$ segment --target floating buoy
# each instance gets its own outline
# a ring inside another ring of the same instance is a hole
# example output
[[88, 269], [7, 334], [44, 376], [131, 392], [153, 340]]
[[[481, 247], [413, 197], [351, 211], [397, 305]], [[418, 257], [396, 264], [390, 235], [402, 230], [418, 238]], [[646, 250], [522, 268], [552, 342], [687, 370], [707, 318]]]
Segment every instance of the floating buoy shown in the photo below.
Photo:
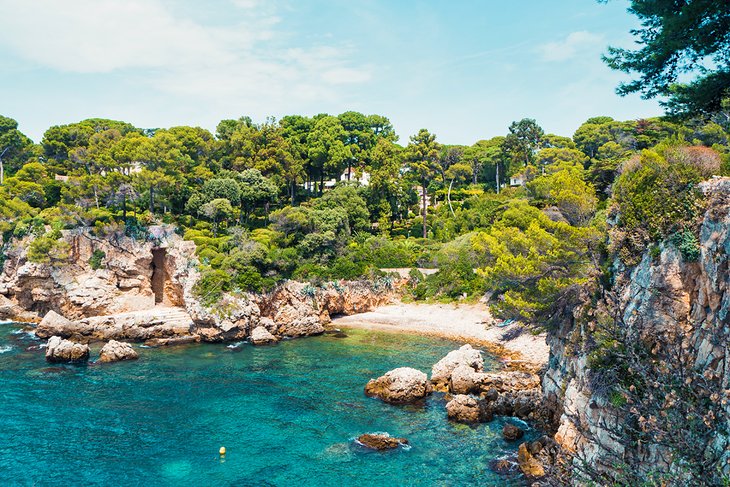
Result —
[[226, 452], [226, 448], [223, 446], [219, 448], [219, 453], [221, 456], [225, 456]]

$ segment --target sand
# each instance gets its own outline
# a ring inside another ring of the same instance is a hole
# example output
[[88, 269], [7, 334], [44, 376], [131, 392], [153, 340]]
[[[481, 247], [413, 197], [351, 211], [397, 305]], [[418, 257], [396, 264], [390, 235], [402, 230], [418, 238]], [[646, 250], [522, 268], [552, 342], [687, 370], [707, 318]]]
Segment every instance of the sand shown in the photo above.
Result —
[[548, 362], [549, 348], [545, 341], [545, 334], [534, 335], [528, 331], [511, 340], [503, 340], [501, 336], [518, 325], [497, 327], [485, 304], [431, 304], [397, 303], [380, 307], [370, 312], [334, 318], [332, 325], [336, 327], [353, 327], [398, 332], [404, 332], [443, 337], [487, 347], [504, 358], [507, 362], [516, 366], [521, 362], [531, 366], [542, 366]]

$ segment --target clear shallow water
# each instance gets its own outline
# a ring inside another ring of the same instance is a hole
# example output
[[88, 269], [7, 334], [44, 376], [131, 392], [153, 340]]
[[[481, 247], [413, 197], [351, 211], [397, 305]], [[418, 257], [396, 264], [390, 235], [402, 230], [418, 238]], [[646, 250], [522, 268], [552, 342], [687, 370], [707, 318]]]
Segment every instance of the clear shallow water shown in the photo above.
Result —
[[[40, 343], [25, 334], [15, 332], [18, 325], [0, 325], [0, 485], [192, 485], [199, 486], [308, 485], [511, 485], [488, 469], [489, 460], [517, 448], [501, 439], [502, 418], [473, 428], [446, 421], [443, 394], [434, 394], [423, 407], [395, 407], [364, 396], [365, 381], [398, 366], [412, 366], [428, 373], [432, 364], [457, 346], [451, 341], [349, 329], [347, 339], [328, 336], [287, 341], [272, 347], [243, 346], [235, 351], [222, 345], [199, 345], [167, 349], [140, 349], [140, 361], [84, 366], [46, 364], [42, 350], [25, 350]], [[373, 453], [353, 444], [352, 439], [360, 434], [380, 431], [410, 439], [412, 448]], [[223, 461], [217, 451], [223, 444], [228, 450]]]

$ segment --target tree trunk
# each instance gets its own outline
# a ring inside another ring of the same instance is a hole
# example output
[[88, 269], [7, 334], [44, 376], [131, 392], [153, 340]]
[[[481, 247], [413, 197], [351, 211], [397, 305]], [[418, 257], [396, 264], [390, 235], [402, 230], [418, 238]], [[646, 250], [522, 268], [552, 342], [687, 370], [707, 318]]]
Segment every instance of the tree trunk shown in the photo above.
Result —
[[320, 197], [323, 193], [324, 187], [324, 171], [322, 171], [322, 173], [320, 175], [320, 188], [319, 193]]
[[126, 212], [126, 193], [127, 192], [123, 193], [123, 202], [122, 206], [123, 216], [123, 220], [126, 226], [127, 221]]
[[450, 195], [452, 188], [454, 180], [455, 179], [452, 179], [449, 185], [448, 191], [447, 193], [447, 197], [449, 208], [453, 217], [455, 217], [455, 214], [452, 205], [450, 197]]
[[154, 214], [154, 186], [151, 185], [150, 188], [150, 196], [149, 209], [151, 214]]
[[348, 164], [347, 179], [348, 183], [351, 179], [351, 173], [352, 163], [351, 159], [348, 159]]
[[427, 191], [425, 180], [422, 184], [422, 208], [423, 234], [423, 238], [426, 239], [427, 237], [427, 195], [426, 191]]
[[93, 188], [95, 203], [97, 209], [99, 209], [100, 205], [99, 204], [99, 200], [98, 196], [97, 187], [98, 186], [94, 185]]
[[291, 206], [293, 207], [295, 204], [295, 199], [296, 185], [295, 181], [292, 181], [290, 186], [291, 196]]

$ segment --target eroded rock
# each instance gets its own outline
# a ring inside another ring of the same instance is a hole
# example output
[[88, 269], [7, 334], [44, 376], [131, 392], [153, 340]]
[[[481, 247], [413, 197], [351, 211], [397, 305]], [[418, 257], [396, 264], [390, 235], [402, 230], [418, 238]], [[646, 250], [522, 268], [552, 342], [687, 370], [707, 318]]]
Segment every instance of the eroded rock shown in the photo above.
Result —
[[254, 345], [265, 345], [275, 343], [279, 340], [272, 334], [263, 326], [259, 326], [254, 328], [251, 334], [250, 338], [250, 342]]
[[136, 360], [139, 356], [129, 343], [116, 341], [117, 340], [112, 340], [103, 346], [100, 352], [98, 362], [111, 362], [127, 360]]
[[510, 423], [506, 423], [503, 427], [502, 434], [504, 439], [508, 441], [514, 441], [523, 437], [525, 432], [519, 427]]
[[386, 433], [377, 433], [375, 434], [365, 434], [361, 435], [357, 438], [357, 442], [366, 447], [371, 449], [382, 450], [394, 449], [402, 445], [409, 445], [408, 439], [392, 437]]
[[459, 394], [454, 396], [446, 405], [447, 415], [449, 419], [462, 423], [475, 423], [488, 421], [492, 419], [492, 415], [483, 402], [470, 395]]
[[386, 402], [394, 404], [401, 404], [412, 403], [422, 399], [432, 392], [432, 387], [425, 373], [415, 369], [407, 367], [402, 367], [390, 371], [378, 378], [370, 380], [365, 387], [365, 391], [366, 395], [378, 398]]
[[471, 345], [467, 344], [456, 350], [449, 352], [445, 357], [440, 360], [432, 367], [431, 380], [437, 387], [448, 387], [453, 371], [460, 366], [465, 366], [470, 368], [477, 372], [482, 372], [484, 367], [481, 351], [474, 349]]
[[64, 362], [73, 363], [84, 362], [89, 359], [89, 346], [85, 344], [80, 344], [65, 340], [58, 336], [53, 336], [48, 340], [46, 348], [46, 361], [54, 363], [60, 363]]

